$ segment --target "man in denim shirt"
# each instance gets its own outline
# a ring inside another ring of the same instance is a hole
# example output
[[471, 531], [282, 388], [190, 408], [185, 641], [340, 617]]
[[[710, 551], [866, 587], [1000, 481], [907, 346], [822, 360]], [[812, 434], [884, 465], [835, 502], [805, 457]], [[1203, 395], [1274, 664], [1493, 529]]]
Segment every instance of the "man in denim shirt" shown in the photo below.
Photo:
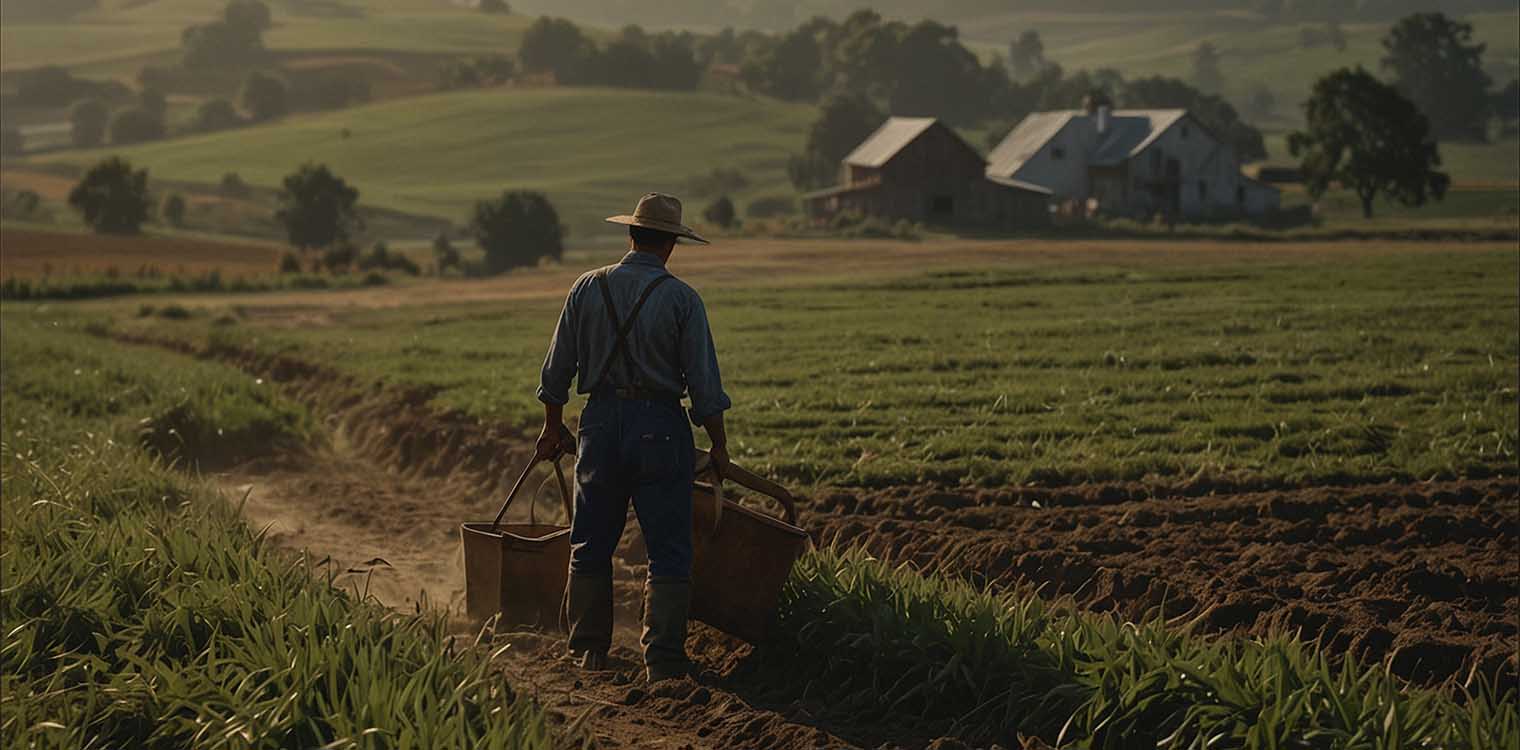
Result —
[[566, 598], [570, 622], [569, 651], [588, 669], [605, 669], [612, 632], [612, 556], [623, 532], [630, 498], [646, 541], [649, 564], [642, 643], [650, 682], [682, 675], [689, 669], [684, 645], [690, 598], [694, 449], [692, 432], [681, 409], [682, 394], [690, 394], [690, 422], [704, 426], [710, 438], [712, 464], [720, 478], [728, 463], [723, 413], [732, 404], [722, 389], [717, 360], [704, 305], [696, 292], [664, 268], [679, 237], [706, 245], [706, 241], [681, 223], [681, 203], [671, 195], [647, 194], [639, 202], [633, 215], [612, 216], [607, 221], [629, 226], [630, 250], [619, 263], [582, 275], [571, 288], [543, 366], [538, 397], [545, 405], [545, 423], [536, 448], [540, 457], [553, 458], [561, 454], [562, 413], [572, 379], [578, 379], [578, 393], [590, 395], [579, 422], [570, 576]]

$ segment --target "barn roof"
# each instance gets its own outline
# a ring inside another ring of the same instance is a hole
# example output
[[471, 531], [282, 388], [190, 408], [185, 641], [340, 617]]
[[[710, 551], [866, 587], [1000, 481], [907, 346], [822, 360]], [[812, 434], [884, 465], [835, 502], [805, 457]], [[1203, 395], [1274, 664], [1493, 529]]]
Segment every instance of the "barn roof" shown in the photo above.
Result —
[[880, 167], [893, 158], [896, 154], [935, 124], [936, 120], [932, 118], [891, 117], [843, 159], [846, 164], [865, 167]]
[[[1111, 114], [1106, 132], [1100, 135], [1090, 161], [1094, 165], [1115, 165], [1142, 151], [1174, 124], [1188, 114], [1185, 109], [1158, 109], [1154, 110], [1114, 110]], [[1064, 110], [1030, 114], [989, 154], [988, 174], [1007, 177], [1015, 174], [1025, 163], [1054, 138], [1073, 120], [1094, 117], [1081, 110]]]

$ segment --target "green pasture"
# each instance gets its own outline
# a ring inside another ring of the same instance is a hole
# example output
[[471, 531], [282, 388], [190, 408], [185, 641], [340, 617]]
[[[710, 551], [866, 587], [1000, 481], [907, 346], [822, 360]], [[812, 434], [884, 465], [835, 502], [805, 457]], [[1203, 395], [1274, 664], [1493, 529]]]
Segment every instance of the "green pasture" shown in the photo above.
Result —
[[162, 352], [129, 349], [59, 325], [47, 310], [8, 308], [0, 316], [0, 346], [3, 498], [0, 502], [0, 616], [7, 632], [0, 653], [0, 743], [7, 747], [237, 748], [326, 747], [557, 748], [539, 709], [512, 691], [479, 650], [451, 648], [442, 614], [398, 615], [356, 595], [363, 590], [353, 577], [277, 550], [245, 526], [236, 507], [166, 461], [185, 466], [213, 456], [230, 460], [310, 437], [307, 413], [239, 371]]
[[749, 187], [733, 196], [741, 209], [750, 195], [792, 192], [784, 171], [787, 158], [801, 150], [814, 110], [809, 106], [727, 95], [588, 88], [488, 89], [381, 102], [358, 108], [295, 118], [265, 126], [117, 149], [71, 153], [58, 159], [88, 166], [109, 154], [121, 154], [157, 178], [214, 184], [232, 170], [253, 186], [275, 187], [304, 160], [325, 163], [360, 190], [362, 204], [466, 222], [473, 203], [513, 188], [545, 191], [576, 238], [602, 231], [601, 218], [630, 209], [639, 195], [654, 189], [687, 196], [694, 219], [711, 196], [697, 196], [685, 188], [690, 181], [718, 167], [737, 168], [749, 179]]
[[[890, 281], [817, 283], [801, 288], [714, 288], [705, 291], [733, 410], [729, 433], [735, 458], [793, 482], [866, 486], [927, 483], [949, 486], [1132, 480], [1169, 484], [1209, 482], [1282, 485], [1516, 474], [1516, 378], [1520, 374], [1519, 257], [1513, 250], [1421, 252], [1414, 245], [1379, 255], [1291, 254], [1279, 262], [1183, 261], [1027, 266], [928, 270]], [[266, 329], [252, 323], [216, 328], [222, 343], [284, 351], [334, 364], [365, 378], [437, 386], [435, 405], [517, 425], [540, 418], [533, 389], [560, 303], [551, 300], [344, 313], [333, 326]], [[129, 322], [151, 326], [160, 334], [203, 338], [205, 321]]]
[[[1276, 119], [1295, 124], [1301, 119], [1299, 104], [1307, 98], [1315, 79], [1336, 68], [1360, 65], [1377, 72], [1383, 52], [1380, 42], [1390, 26], [1385, 23], [1344, 24], [1348, 48], [1341, 53], [1326, 45], [1306, 50], [1300, 43], [1300, 30], [1306, 25], [1322, 29], [1324, 24], [1267, 23], [1252, 14], [1236, 12], [1179, 12], [1171, 14], [1075, 13], [1006, 13], [958, 20], [962, 35], [981, 44], [988, 53], [1006, 49], [1008, 42], [1029, 28], [1040, 32], [1048, 58], [1068, 70], [1114, 68], [1127, 78], [1151, 75], [1189, 78], [1193, 53], [1203, 40], [1213, 43], [1221, 55], [1226, 97], [1242, 106], [1256, 86], [1265, 86], [1277, 99]], [[1473, 24], [1476, 39], [1489, 45], [1484, 59], [1491, 75], [1500, 87], [1520, 72], [1520, 12], [1474, 14], [1464, 18]]]

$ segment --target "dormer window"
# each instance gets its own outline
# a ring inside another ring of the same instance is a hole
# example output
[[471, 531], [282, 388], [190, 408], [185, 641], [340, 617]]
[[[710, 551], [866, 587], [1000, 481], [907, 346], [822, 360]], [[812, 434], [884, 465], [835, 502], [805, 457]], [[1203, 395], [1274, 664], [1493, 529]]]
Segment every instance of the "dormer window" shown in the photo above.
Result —
[[1062, 160], [1067, 156], [1064, 147], [1058, 146], [1053, 146], [1051, 154], [1053, 159], [1058, 160]]

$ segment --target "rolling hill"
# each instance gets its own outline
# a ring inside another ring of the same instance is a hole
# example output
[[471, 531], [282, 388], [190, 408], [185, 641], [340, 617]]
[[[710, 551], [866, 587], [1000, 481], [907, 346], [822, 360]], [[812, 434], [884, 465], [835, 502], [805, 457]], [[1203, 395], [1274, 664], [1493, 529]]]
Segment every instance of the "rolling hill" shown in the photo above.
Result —
[[577, 237], [606, 231], [601, 217], [631, 208], [640, 193], [659, 189], [686, 197], [693, 218], [712, 197], [692, 193], [690, 182], [717, 167], [737, 168], [750, 184], [733, 196], [741, 211], [749, 199], [763, 194], [792, 193], [784, 171], [787, 158], [800, 150], [814, 114], [810, 106], [728, 95], [587, 88], [527, 89], [498, 88], [386, 101], [354, 109], [290, 119], [266, 126], [116, 149], [62, 153], [55, 159], [85, 166], [109, 154], [119, 153], [159, 178], [215, 184], [226, 172], [236, 172], [251, 185], [274, 186], [303, 161], [324, 162], [361, 191], [361, 203], [464, 222], [474, 202], [511, 188], [545, 191]]

